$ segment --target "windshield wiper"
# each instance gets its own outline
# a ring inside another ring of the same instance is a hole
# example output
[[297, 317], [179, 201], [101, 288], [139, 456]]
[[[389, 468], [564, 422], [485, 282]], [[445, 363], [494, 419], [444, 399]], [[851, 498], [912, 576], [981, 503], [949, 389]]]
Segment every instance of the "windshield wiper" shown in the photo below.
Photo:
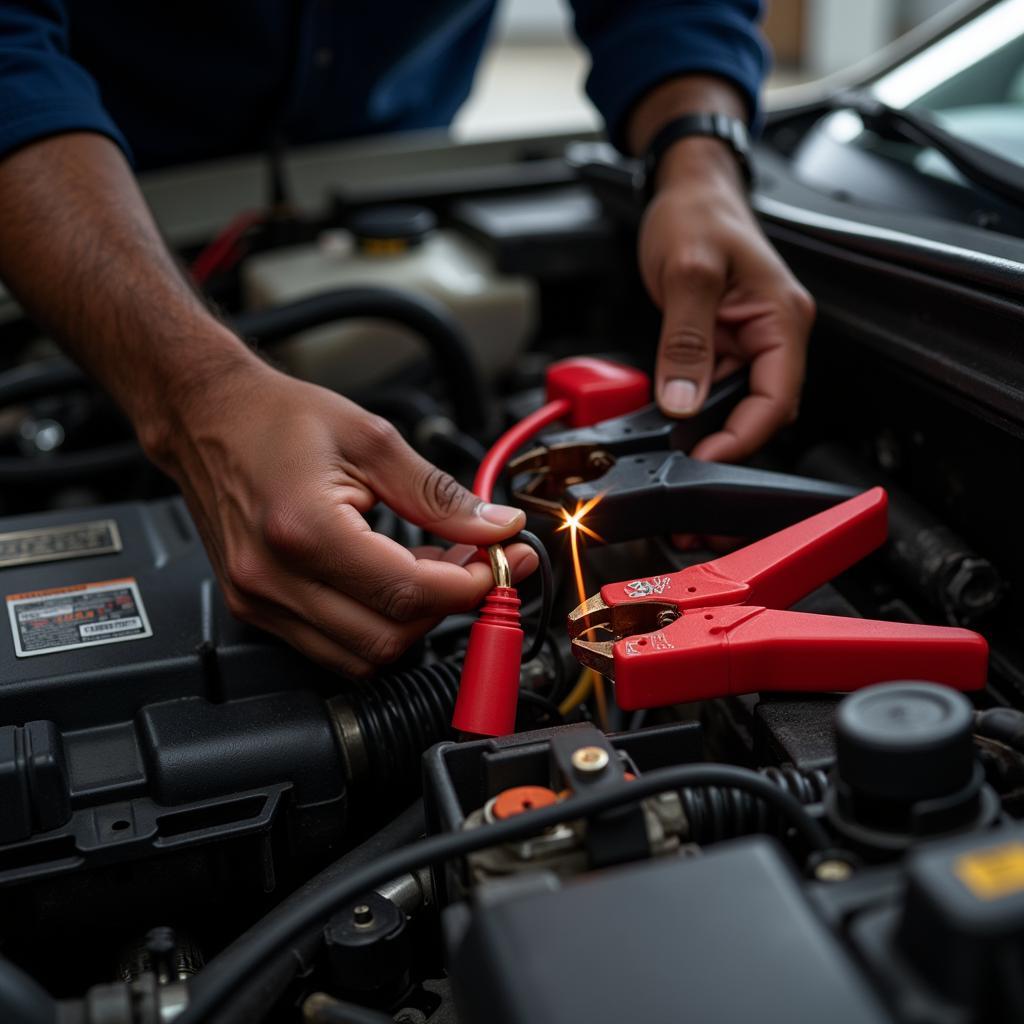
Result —
[[838, 94], [831, 102], [835, 109], [851, 110], [859, 115], [865, 127], [884, 138], [911, 143], [936, 150], [952, 164], [966, 179], [1019, 206], [1024, 206], [1024, 167], [963, 139], [941, 127], [934, 118], [924, 113], [889, 106], [866, 91], [854, 90]]

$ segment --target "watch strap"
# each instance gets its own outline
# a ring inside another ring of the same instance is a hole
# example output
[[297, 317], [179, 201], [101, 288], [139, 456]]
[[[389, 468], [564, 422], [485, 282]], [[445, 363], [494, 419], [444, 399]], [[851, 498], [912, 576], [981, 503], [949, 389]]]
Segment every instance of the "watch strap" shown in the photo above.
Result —
[[676, 142], [687, 137], [698, 136], [716, 138], [726, 143], [733, 151], [747, 187], [752, 186], [753, 174], [750, 159], [750, 139], [746, 125], [741, 119], [718, 113], [692, 113], [672, 119], [657, 132], [647, 147], [644, 160], [645, 190], [649, 198], [653, 190], [653, 184], [661, 161], [668, 149]]

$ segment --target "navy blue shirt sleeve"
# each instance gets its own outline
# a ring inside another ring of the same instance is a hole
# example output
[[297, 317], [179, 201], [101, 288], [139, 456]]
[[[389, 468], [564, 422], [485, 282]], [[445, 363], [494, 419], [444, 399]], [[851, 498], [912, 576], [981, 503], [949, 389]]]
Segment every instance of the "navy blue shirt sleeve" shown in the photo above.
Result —
[[757, 120], [760, 88], [767, 68], [768, 55], [758, 27], [761, 10], [760, 0], [572, 0], [577, 34], [591, 53], [592, 65], [586, 86], [588, 95], [603, 116], [612, 142], [625, 152], [627, 119], [635, 104], [653, 88], [671, 77], [691, 73], [713, 74], [733, 82], [747, 98], [751, 123]]
[[57, 0], [9, 0], [0, 5], [0, 157], [36, 139], [63, 132], [84, 130], [98, 132], [111, 138], [128, 154], [129, 149], [125, 139], [104, 107], [95, 80], [68, 55], [68, 18], [65, 5]]

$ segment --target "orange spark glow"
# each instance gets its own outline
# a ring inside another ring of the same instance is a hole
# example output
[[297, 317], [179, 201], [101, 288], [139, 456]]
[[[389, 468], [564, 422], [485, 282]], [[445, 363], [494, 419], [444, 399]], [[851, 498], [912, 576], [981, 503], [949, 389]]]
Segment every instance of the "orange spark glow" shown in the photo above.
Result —
[[[575, 578], [580, 604], [585, 603], [587, 597], [580, 552], [581, 546], [580, 534], [604, 544], [603, 538], [583, 522], [584, 517], [601, 501], [603, 494], [599, 494], [585, 502], [577, 502], [575, 510], [571, 513], [565, 508], [561, 509], [562, 523], [555, 532], [569, 531], [572, 559]], [[603, 677], [595, 671], [593, 675], [594, 691], [599, 721], [603, 730], [608, 731], [608, 709]], [[583, 636], [590, 635], [588, 630]]]
[[566, 508], [561, 510], [563, 523], [558, 527], [558, 531], [568, 531], [570, 536], [570, 542], [575, 579], [581, 604], [587, 599], [580, 554], [580, 533], [599, 542], [603, 543], [603, 539], [594, 531], [583, 522], [584, 517], [598, 504], [603, 496], [599, 494], [585, 502], [578, 502], [575, 509], [571, 514]]

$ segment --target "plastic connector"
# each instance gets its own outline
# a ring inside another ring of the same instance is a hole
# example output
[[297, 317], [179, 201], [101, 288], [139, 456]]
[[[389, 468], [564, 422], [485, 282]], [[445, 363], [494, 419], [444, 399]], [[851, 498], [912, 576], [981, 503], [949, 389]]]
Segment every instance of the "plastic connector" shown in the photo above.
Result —
[[514, 732], [518, 697], [523, 640], [519, 611], [521, 603], [514, 588], [496, 586], [489, 593], [476, 623], [472, 626], [452, 724], [459, 733], [481, 736], [502, 736]]
[[573, 428], [584, 427], [635, 411], [650, 401], [651, 383], [647, 374], [636, 368], [593, 357], [572, 357], [553, 363], [546, 371], [546, 393], [549, 402], [564, 400], [569, 403], [568, 420]]

